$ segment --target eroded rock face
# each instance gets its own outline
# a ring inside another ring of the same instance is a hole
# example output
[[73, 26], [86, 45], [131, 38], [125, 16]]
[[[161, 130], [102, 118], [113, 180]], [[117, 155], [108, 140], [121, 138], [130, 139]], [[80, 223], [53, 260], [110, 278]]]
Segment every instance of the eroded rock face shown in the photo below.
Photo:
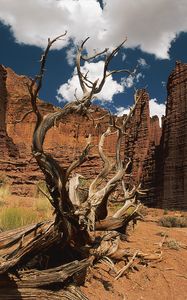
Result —
[[150, 118], [149, 105], [149, 95], [145, 90], [141, 90], [138, 92], [142, 94], [141, 100], [138, 104], [131, 122], [128, 125], [128, 135], [125, 136], [125, 156], [132, 158], [132, 183], [137, 183], [142, 182], [142, 187], [149, 190], [144, 197], [143, 201], [148, 204], [151, 205], [155, 204], [156, 199], [155, 198], [156, 181], [155, 166], [155, 156], [156, 150], [160, 142], [161, 133], [161, 129], [159, 125], [159, 120], [157, 116]]
[[166, 113], [163, 129], [163, 146], [162, 144], [163, 168], [161, 174], [163, 184], [162, 191], [159, 201], [162, 207], [168, 208], [187, 209], [187, 64], [183, 64], [178, 61], [174, 70], [169, 77], [167, 87], [168, 93]]
[[7, 109], [7, 93], [6, 84], [7, 74], [5, 69], [1, 66], [0, 67], [0, 104], [1, 102], [0, 109], [0, 140], [1, 158], [2, 160], [7, 157], [11, 157], [10, 158], [14, 157], [18, 154], [18, 150], [16, 146], [13, 142], [11, 138], [7, 135], [6, 120], [7, 113], [6, 115]]
[[[21, 195], [27, 195], [34, 196], [36, 189], [36, 183], [44, 178], [31, 154], [32, 135], [35, 124], [35, 117], [33, 113], [29, 114], [23, 119], [24, 114], [31, 110], [30, 97], [27, 86], [30, 80], [24, 76], [19, 76], [10, 69], [1, 66], [0, 70], [1, 106], [0, 116], [1, 114], [0, 132], [1, 137], [0, 146], [3, 160], [0, 163], [0, 173], [7, 176], [10, 180], [12, 192]], [[62, 165], [67, 166], [73, 161], [75, 157], [79, 155], [85, 146], [89, 133], [92, 137], [93, 148], [87, 161], [80, 167], [79, 172], [90, 177], [94, 177], [102, 167], [102, 163], [98, 155], [97, 146], [101, 133], [107, 128], [109, 116], [107, 116], [101, 120], [103, 121], [94, 123], [91, 119], [74, 114], [65, 118], [56, 126], [48, 131], [45, 141], [44, 146], [47, 152], [52, 153], [54, 156]], [[106, 138], [105, 148], [110, 157], [114, 158], [116, 136], [112, 135], [110, 139]], [[60, 109], [39, 100], [39, 107], [43, 114]], [[98, 107], [94, 107], [93, 118], [97, 119], [106, 114], [106, 111]]]
[[[30, 80], [24, 76], [19, 76], [10, 69], [1, 66], [0, 71], [0, 82], [3, 92], [1, 95], [1, 133], [2, 131], [1, 147], [5, 161], [1, 163], [1, 174], [5, 174], [9, 177], [11, 184], [12, 192], [21, 195], [28, 195], [33, 196], [36, 191], [36, 183], [44, 177], [31, 155], [32, 134], [35, 126], [35, 118], [34, 114], [29, 114], [23, 121], [22, 119], [26, 112], [31, 111], [30, 98], [27, 86]], [[161, 132], [159, 125], [158, 117], [150, 118], [149, 109], [149, 94], [144, 90], [140, 91], [143, 96], [134, 114], [133, 119], [128, 126], [127, 131], [128, 135], [125, 135], [122, 147], [122, 151], [125, 157], [131, 157], [132, 161], [132, 171], [131, 184], [142, 181], [144, 189], [148, 187], [149, 191], [144, 199], [147, 203], [151, 204], [155, 203], [156, 167], [155, 158], [160, 140]], [[68, 166], [81, 151], [84, 147], [90, 133], [92, 136], [92, 142], [95, 146], [92, 150], [87, 161], [77, 171], [93, 179], [102, 167], [102, 163], [98, 155], [97, 146], [101, 133], [108, 127], [108, 116], [99, 121], [95, 122], [84, 117], [74, 114], [64, 119], [47, 133], [44, 148], [50, 153], [59, 161], [61, 165]], [[111, 160], [114, 160], [115, 154], [116, 135], [112, 135], [106, 140], [105, 149]], [[58, 109], [47, 103], [39, 101], [39, 105], [43, 115], [47, 112], [52, 112]], [[106, 111], [99, 107], [93, 107], [93, 118], [97, 119], [106, 114]]]

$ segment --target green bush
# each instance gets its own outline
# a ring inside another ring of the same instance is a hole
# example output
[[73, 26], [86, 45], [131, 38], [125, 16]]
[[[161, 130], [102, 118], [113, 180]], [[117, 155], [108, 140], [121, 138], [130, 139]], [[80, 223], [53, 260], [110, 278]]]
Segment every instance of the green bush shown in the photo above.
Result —
[[187, 217], [181, 217], [169, 216], [165, 216], [161, 218], [158, 222], [158, 224], [164, 227], [187, 227]]
[[180, 243], [173, 239], [174, 240], [171, 240], [164, 242], [164, 244], [167, 248], [175, 250], [179, 250], [180, 248]]

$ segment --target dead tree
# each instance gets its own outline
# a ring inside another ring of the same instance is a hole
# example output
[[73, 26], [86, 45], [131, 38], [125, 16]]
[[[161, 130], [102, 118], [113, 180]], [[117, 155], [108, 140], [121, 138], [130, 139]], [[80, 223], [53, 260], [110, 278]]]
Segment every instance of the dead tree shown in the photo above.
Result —
[[[122, 47], [126, 40], [111, 52], [107, 49], [90, 57], [83, 55], [85, 40], [77, 50], [76, 63], [78, 77], [82, 92], [82, 96], [67, 104], [60, 110], [43, 116], [37, 104], [38, 94], [41, 88], [48, 53], [52, 45], [64, 35], [48, 41], [47, 48], [42, 56], [39, 74], [35, 78], [28, 87], [31, 99], [32, 111], [36, 117], [36, 126], [33, 134], [32, 153], [44, 175], [49, 192], [51, 204], [54, 208], [54, 220], [41, 223], [5, 233], [0, 234], [0, 271], [1, 277], [6, 285], [0, 284], [1, 294], [4, 299], [28, 299], [31, 292], [37, 299], [41, 296], [51, 300], [55, 289], [55, 299], [86, 299], [79, 290], [72, 285], [80, 285], [86, 269], [104, 257], [109, 262], [121, 259], [128, 252], [120, 246], [121, 237], [130, 221], [140, 218], [138, 211], [140, 205], [136, 196], [141, 187], [133, 187], [130, 191], [125, 188], [125, 180], [128, 175], [128, 168], [131, 163], [130, 157], [123, 161], [120, 150], [122, 140], [128, 122], [132, 118], [141, 94], [135, 93], [135, 100], [128, 116], [124, 117], [122, 124], [117, 124], [116, 118], [109, 115], [109, 124], [107, 129], [101, 136], [98, 147], [98, 151], [103, 163], [103, 169], [91, 183], [87, 191], [86, 199], [81, 197], [76, 188], [79, 184], [75, 179], [73, 184], [70, 180], [73, 170], [84, 163], [91, 148], [91, 140], [89, 139], [80, 156], [73, 161], [68, 168], [62, 166], [50, 155], [43, 148], [45, 137], [49, 129], [66, 116], [73, 113], [84, 115], [88, 117], [91, 113], [90, 107], [93, 99], [102, 89], [108, 77], [113, 74], [123, 72], [131, 74], [127, 69], [108, 71], [109, 63]], [[102, 78], [91, 81], [87, 74], [83, 74], [81, 67], [81, 62], [92, 60], [102, 55], [105, 59]], [[124, 195], [124, 206], [112, 215], [109, 215], [108, 206], [109, 197], [121, 183], [123, 183]], [[117, 134], [116, 151], [116, 159], [113, 165], [103, 150], [106, 137], [111, 134]], [[144, 256], [137, 252], [132, 259]], [[125, 270], [121, 270], [116, 275], [117, 279]], [[106, 181], [107, 177], [112, 170], [112, 176]], [[21, 269], [26, 267], [30, 270]]]

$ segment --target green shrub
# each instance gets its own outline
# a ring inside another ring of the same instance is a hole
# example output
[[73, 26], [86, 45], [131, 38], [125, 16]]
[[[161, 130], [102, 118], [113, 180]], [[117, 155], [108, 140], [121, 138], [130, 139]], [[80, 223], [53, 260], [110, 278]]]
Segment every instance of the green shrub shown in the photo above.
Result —
[[177, 250], [181, 249], [180, 248], [180, 243], [173, 239], [174, 240], [171, 240], [164, 242], [164, 246], [165, 246], [170, 249]]
[[169, 216], [165, 216], [161, 218], [158, 222], [158, 224], [164, 227], [187, 227], [187, 217], [181, 217]]

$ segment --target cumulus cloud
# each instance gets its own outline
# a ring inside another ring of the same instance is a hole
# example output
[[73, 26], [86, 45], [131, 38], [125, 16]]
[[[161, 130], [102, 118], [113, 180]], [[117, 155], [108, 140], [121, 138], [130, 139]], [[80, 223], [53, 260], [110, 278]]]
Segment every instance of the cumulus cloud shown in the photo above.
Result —
[[105, 19], [112, 20], [109, 26], [110, 27], [109, 32], [111, 31], [110, 36], [116, 36], [116, 40], [124, 34], [124, 30], [128, 37], [128, 47], [135, 47], [139, 46], [143, 51], [155, 54], [159, 58], [163, 59], [168, 58], [168, 52], [172, 41], [176, 36], [176, 34], [182, 31], [187, 31], [187, 22], [186, 15], [187, 11], [186, 0], [181, 0], [177, 1], [173, 0], [162, 0], [154, 1], [144, 0], [135, 2], [130, 0], [122, 1], [124, 0], [105, 0], [106, 5], [104, 12]]
[[24, 43], [30, 45], [35, 45], [41, 47], [46, 47], [46, 42], [48, 37], [53, 37], [63, 33], [66, 29], [68, 32], [68, 37], [53, 46], [58, 49], [67, 46], [70, 38], [80, 41], [88, 36], [93, 34], [93, 37], [100, 34], [100, 31], [103, 27], [102, 10], [98, 2], [94, 0], [82, 0], [78, 1], [70, 0], [29, 0], [25, 1], [21, 0], [0, 0], [1, 7], [0, 14], [0, 20], [10, 26], [15, 38], [18, 43]]
[[[76, 70], [75, 68], [72, 76], [68, 81], [68, 82], [60, 86], [58, 90], [58, 94], [57, 99], [60, 101], [67, 101], [69, 102], [75, 99], [75, 90], [76, 92], [76, 96], [79, 98], [82, 94], [77, 74], [76, 75]], [[98, 99], [103, 102], [107, 101], [111, 102], [114, 95], [120, 93], [124, 92], [124, 86], [113, 79], [110, 75], [106, 80], [106, 82], [101, 92], [97, 95], [97, 99]], [[103, 71], [104, 61], [100, 61], [95, 63], [91, 63], [85, 62], [85, 63], [83, 67], [81, 67], [81, 71], [85, 74], [89, 71], [88, 76], [89, 80], [94, 81], [101, 78]]]
[[130, 107], [125, 108], [123, 107], [116, 107], [116, 112], [117, 116], [121, 117], [121, 116], [129, 114], [130, 110]]
[[[149, 102], [150, 115], [151, 117], [157, 115], [159, 118], [160, 126], [161, 124], [161, 119], [164, 114], [165, 116], [165, 111], [166, 107], [165, 104], [160, 104], [158, 103], [156, 98], [152, 99]], [[130, 110], [130, 107], [116, 107], [116, 112], [118, 116], [123, 116], [124, 114], [128, 114]]]
[[158, 103], [156, 98], [154, 98], [150, 100], [149, 103], [150, 111], [150, 115], [151, 117], [155, 115], [157, 115], [159, 118], [160, 124], [161, 126], [161, 119], [164, 114], [165, 116], [165, 112], [166, 108], [165, 104], [160, 103], [162, 104], [160, 104]]
[[143, 51], [153, 54], [158, 58], [165, 59], [169, 57], [168, 53], [171, 43], [175, 38], [178, 33], [187, 31], [187, 9], [186, 0], [161, 0], [155, 1], [145, 0], [139, 1], [125, 0], [103, 0], [103, 10], [97, 0], [34, 0], [29, 0], [25, 1], [21, 0], [0, 0], [1, 7], [0, 14], [0, 20], [5, 24], [10, 26], [15, 38], [17, 42], [41, 47], [45, 47], [47, 38], [55, 36], [67, 30], [68, 32], [68, 37], [61, 41], [54, 46], [58, 49], [67, 45], [71, 39], [77, 42], [89, 36], [91, 37], [87, 45], [88, 49], [99, 48], [112, 47], [118, 44], [127, 34], [128, 38], [127, 47], [140, 47]]

